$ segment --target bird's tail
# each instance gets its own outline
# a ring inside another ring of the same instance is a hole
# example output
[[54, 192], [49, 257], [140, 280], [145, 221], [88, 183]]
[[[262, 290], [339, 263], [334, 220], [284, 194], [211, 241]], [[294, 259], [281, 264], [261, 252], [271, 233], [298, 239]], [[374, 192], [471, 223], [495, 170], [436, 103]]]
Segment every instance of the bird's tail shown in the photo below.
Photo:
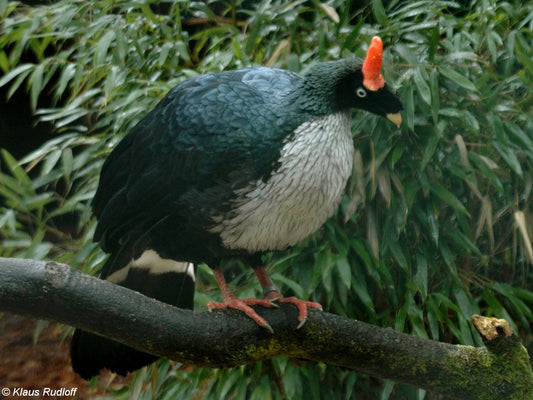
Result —
[[[154, 250], [147, 250], [139, 258], [128, 263], [120, 262], [121, 257], [110, 257], [103, 268], [101, 278], [142, 293], [148, 296], [181, 308], [193, 309], [194, 287], [195, 282], [194, 265], [161, 258]], [[119, 343], [91, 333], [76, 329], [71, 344], [71, 357], [73, 369], [83, 378], [87, 379], [99, 374], [100, 370], [106, 368], [118, 374], [123, 375], [154, 362], [158, 357], [150, 354], [141, 352]]]

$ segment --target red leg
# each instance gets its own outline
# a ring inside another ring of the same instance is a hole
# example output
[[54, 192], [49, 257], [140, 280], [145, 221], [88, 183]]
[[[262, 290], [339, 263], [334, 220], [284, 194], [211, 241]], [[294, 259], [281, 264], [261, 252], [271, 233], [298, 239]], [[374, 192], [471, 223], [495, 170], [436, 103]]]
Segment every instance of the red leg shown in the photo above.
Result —
[[268, 307], [277, 307], [270, 300], [264, 299], [257, 299], [253, 298], [245, 299], [239, 299], [232, 293], [226, 282], [222, 272], [219, 267], [218, 267], [213, 270], [217, 282], [222, 292], [224, 303], [209, 302], [207, 306], [209, 310], [218, 309], [225, 309], [230, 308], [237, 309], [242, 311], [259, 325], [274, 333], [274, 331], [265, 319], [258, 315], [254, 309], [249, 306], [252, 305], [260, 305]]
[[269, 300], [284, 303], [289, 303], [295, 305], [298, 309], [299, 313], [298, 318], [299, 324], [296, 329], [300, 328], [305, 324], [308, 314], [307, 308], [322, 310], [322, 307], [319, 303], [301, 300], [295, 297], [291, 297], [285, 298], [276, 288], [266, 273], [264, 267], [256, 267], [254, 271], [263, 289], [264, 297]]

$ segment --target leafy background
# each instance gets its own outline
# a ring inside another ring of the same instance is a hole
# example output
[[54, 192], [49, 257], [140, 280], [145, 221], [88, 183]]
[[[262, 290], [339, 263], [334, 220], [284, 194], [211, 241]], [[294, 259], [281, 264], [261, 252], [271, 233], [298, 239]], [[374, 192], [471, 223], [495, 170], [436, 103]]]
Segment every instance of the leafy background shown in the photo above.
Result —
[[[20, 158], [0, 149], [0, 256], [59, 260], [94, 275], [106, 257], [91, 240], [95, 224], [89, 208], [102, 162], [123, 135], [155, 105], [170, 88], [193, 75], [257, 65], [275, 66], [303, 73], [317, 61], [364, 55], [371, 36], [378, 33], [385, 42], [384, 76], [405, 104], [401, 131], [385, 120], [360, 112], [354, 112], [353, 131], [356, 153], [353, 175], [340, 211], [320, 231], [292, 250], [264, 257], [272, 278], [284, 293], [320, 301], [327, 311], [438, 341], [475, 345], [483, 344], [469, 321], [473, 313], [506, 318], [527, 344], [531, 344], [533, 295], [531, 274], [533, 225], [530, 209], [533, 181], [533, 2], [481, 0], [461, 1], [259, 1], [175, 2], [61, 0], [45, 6], [29, 7], [17, 2], [0, 0], [0, 86], [9, 98], [24, 91], [39, 122], [53, 125], [53, 137]], [[114, 398], [277, 399], [437, 399], [430, 393], [329, 366], [284, 359], [226, 370], [191, 369], [163, 360], [135, 374], [132, 385], [114, 393]], [[250, 270], [236, 261], [224, 270], [239, 296], [261, 295]], [[221, 298], [209, 267], [200, 265], [196, 309], [203, 310], [208, 300]], [[17, 133], [1, 132], [1, 139]]]

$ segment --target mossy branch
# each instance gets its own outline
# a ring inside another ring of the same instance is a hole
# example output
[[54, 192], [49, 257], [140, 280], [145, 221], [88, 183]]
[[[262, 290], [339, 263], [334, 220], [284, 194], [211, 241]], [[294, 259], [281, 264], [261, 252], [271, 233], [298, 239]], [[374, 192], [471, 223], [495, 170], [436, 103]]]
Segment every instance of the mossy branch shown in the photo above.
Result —
[[140, 350], [187, 364], [211, 368], [231, 367], [279, 357], [289, 357], [306, 359], [352, 369], [377, 377], [411, 385], [458, 399], [533, 399], [533, 376], [527, 352], [505, 321], [475, 316], [473, 322], [486, 341], [486, 347], [479, 348], [446, 344], [423, 339], [323, 312], [311, 311], [307, 323], [298, 331], [295, 307], [283, 305], [278, 309], [257, 308], [258, 312], [268, 320], [275, 331], [274, 335], [259, 327], [241, 313], [233, 311], [195, 312], [179, 309], [157, 301], [130, 290], [84, 274], [65, 265], [53, 262], [0, 258], [0, 311], [7, 311], [65, 323], [108, 337]]

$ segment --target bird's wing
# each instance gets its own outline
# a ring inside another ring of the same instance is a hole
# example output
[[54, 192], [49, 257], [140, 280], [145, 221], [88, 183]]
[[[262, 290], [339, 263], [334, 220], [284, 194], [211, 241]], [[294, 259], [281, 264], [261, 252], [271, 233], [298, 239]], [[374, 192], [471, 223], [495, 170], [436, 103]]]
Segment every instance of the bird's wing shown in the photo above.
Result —
[[181, 203], [180, 199], [193, 192], [209, 192], [214, 200], [222, 202], [236, 189], [253, 180], [268, 176], [278, 158], [284, 139], [299, 123], [286, 118], [280, 103], [285, 93], [291, 90], [301, 78], [297, 75], [283, 70], [257, 68], [200, 76], [184, 82], [173, 89], [119, 144], [104, 163], [97, 192], [93, 201], [93, 209], [99, 221], [94, 239], [100, 241], [105, 251], [113, 251], [126, 234], [139, 235], [131, 229], [147, 230], [156, 224]]

